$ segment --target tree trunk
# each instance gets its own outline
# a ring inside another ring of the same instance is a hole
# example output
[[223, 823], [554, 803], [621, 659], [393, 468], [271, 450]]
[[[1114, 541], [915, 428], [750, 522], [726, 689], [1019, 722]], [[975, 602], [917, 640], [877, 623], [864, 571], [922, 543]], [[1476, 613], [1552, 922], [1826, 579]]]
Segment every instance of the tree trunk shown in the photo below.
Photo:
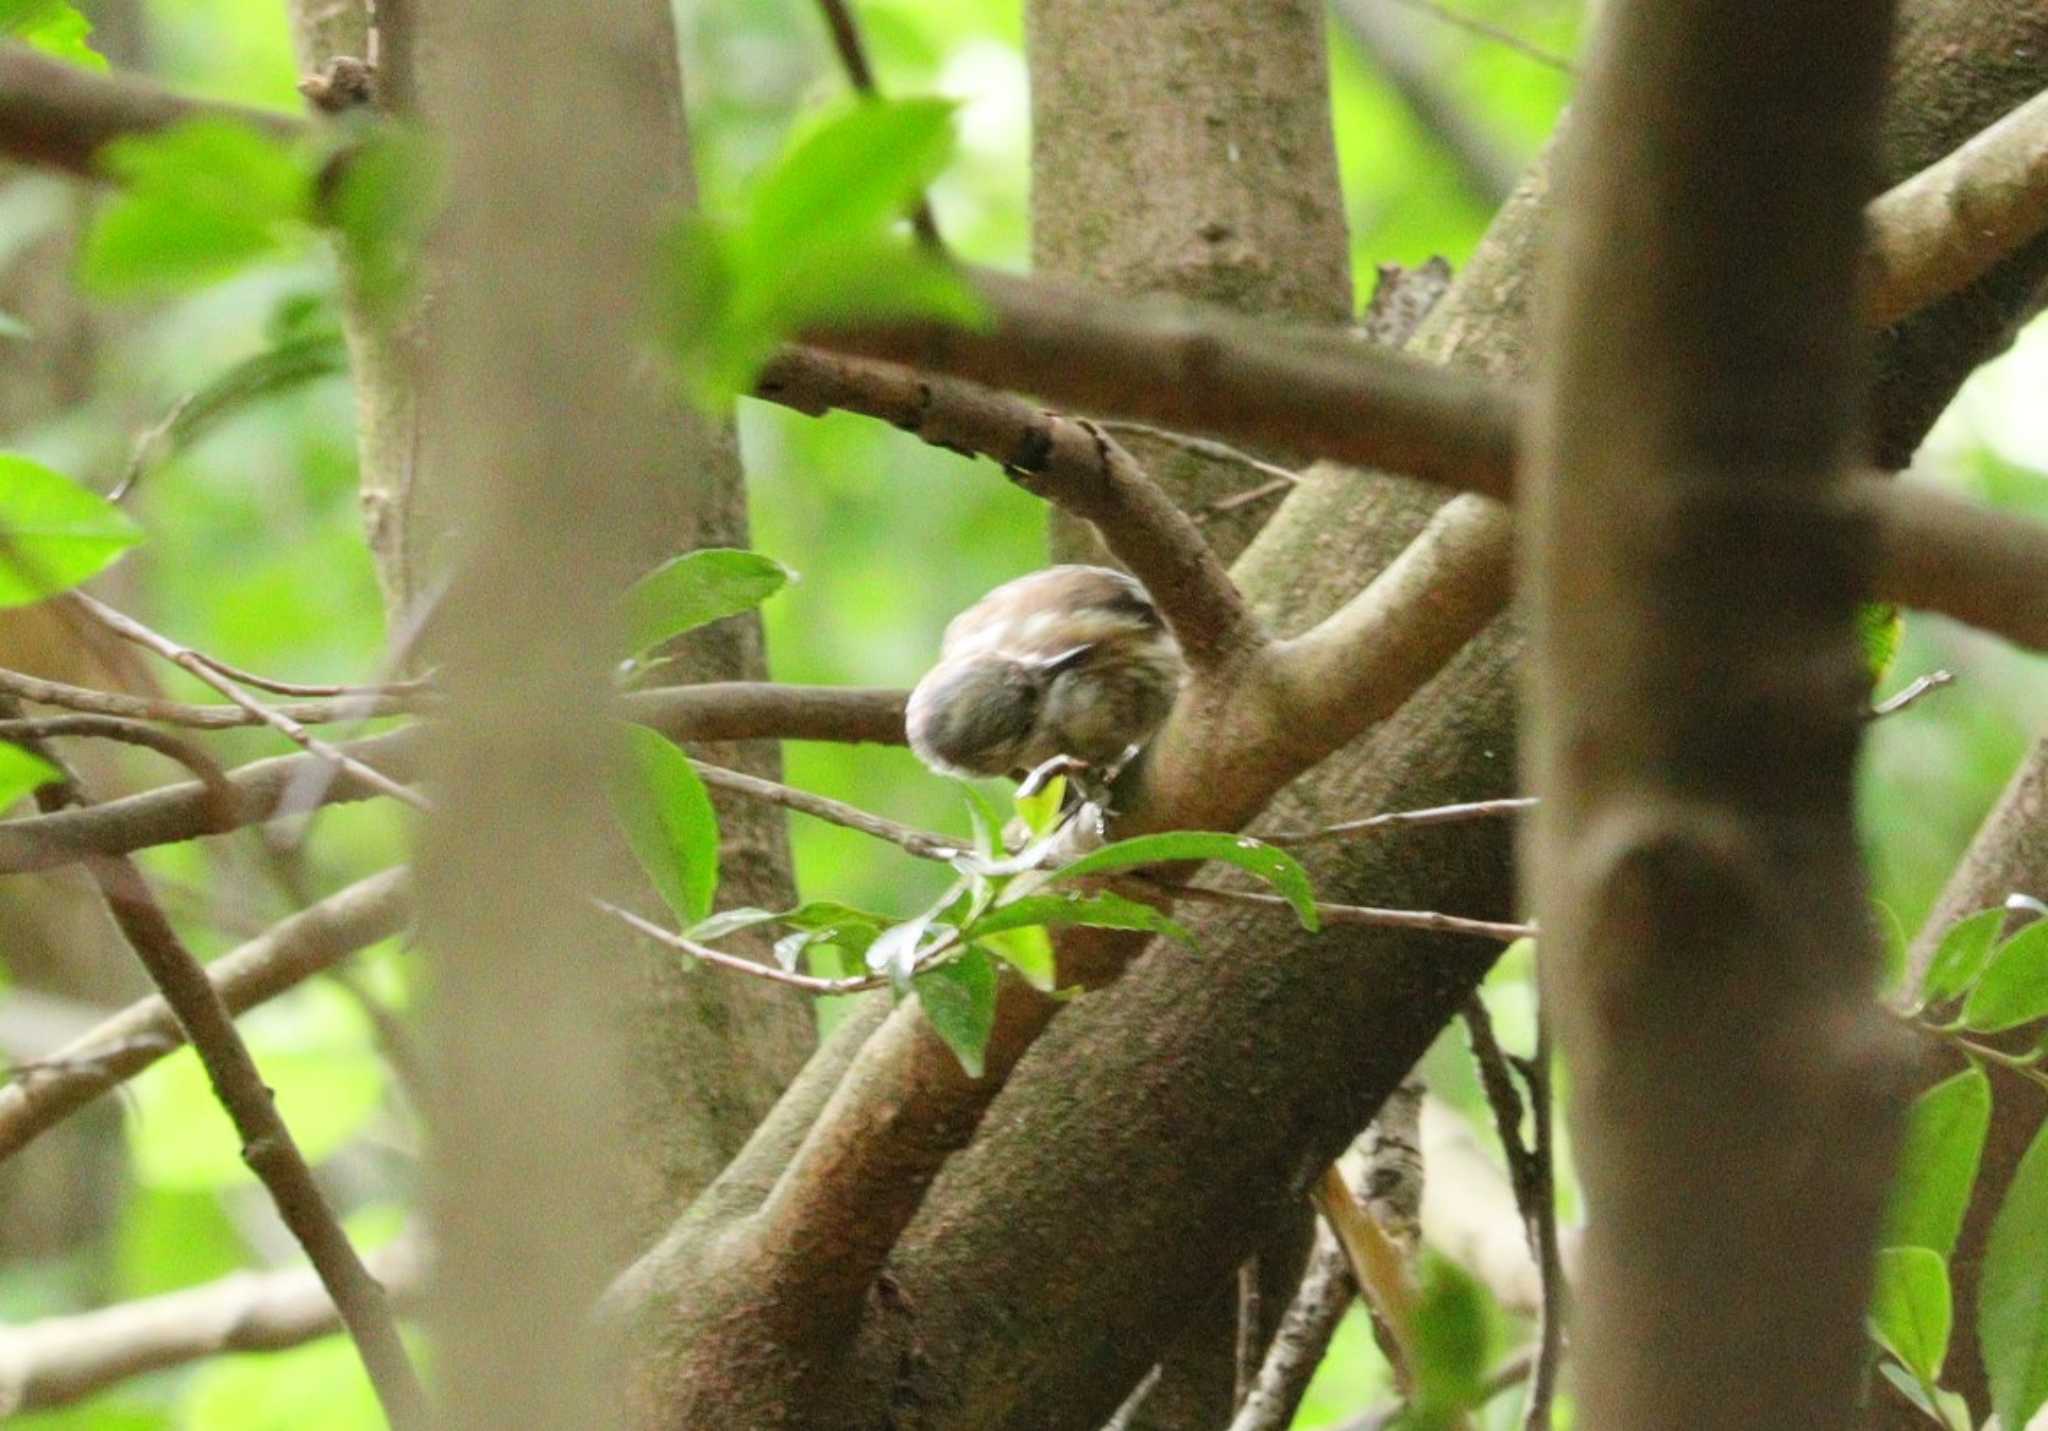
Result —
[[1544, 980], [1573, 1077], [1572, 1123], [1588, 1218], [1573, 1348], [1579, 1422], [1589, 1428], [1847, 1426], [1854, 1417], [1871, 1259], [1897, 1128], [1895, 1039], [1872, 997], [1875, 967], [1851, 794], [1868, 681], [1853, 618], [1872, 563], [1871, 534], [1831, 503], [1829, 488], [1855, 456], [1863, 374], [1853, 299], [1890, 12], [1887, 0], [1793, 0], [1763, 17], [1709, 0], [1615, 0], [1581, 92], [1563, 178], [1548, 379], [1533, 414], [1523, 551], [1535, 631], [1528, 757], [1541, 804], [1525, 845], [1543, 938]]
[[[609, 930], [586, 930], [580, 944], [597, 961], [633, 971], [620, 993], [629, 1052], [623, 1066], [625, 1154], [615, 1169], [624, 1203], [606, 1220], [616, 1258], [642, 1247], [723, 1167], [786, 1086], [816, 1042], [811, 1008], [801, 995], [761, 981], [698, 979], [672, 957]], [[413, 308], [386, 324], [351, 288], [345, 313], [357, 386], [364, 511], [395, 629], [436, 586], [446, 555], [448, 523], [472, 518], [434, 488], [446, 470], [446, 434], [434, 431], [418, 400], [421, 373], [435, 362], [447, 265], [463, 256], [444, 241], [433, 246]], [[636, 520], [619, 533], [622, 556], [636, 573], [693, 547], [748, 545], [744, 487], [730, 427], [707, 420], [673, 397], [644, 391], [636, 399], [657, 411], [663, 437], [635, 478]], [[669, 7], [647, 3], [611, 7], [612, 23], [657, 70], [646, 103], [660, 107], [638, 151], [644, 173], [626, 209], [653, 221], [694, 197]], [[382, 103], [439, 125], [450, 90], [476, 62], [442, 32], [440, 7], [381, 4]], [[784, 908], [794, 901], [785, 823], [770, 808], [715, 796], [722, 830], [722, 898], [734, 904]], [[749, 612], [693, 634], [675, 650], [677, 681], [764, 680], [766, 663], [758, 617]], [[366, 48], [363, 5], [299, 0], [292, 12], [301, 64], [310, 74], [338, 55], [361, 56]], [[780, 752], [772, 741], [693, 748], [700, 758], [769, 778], [780, 776]], [[617, 898], [645, 901], [645, 878], [612, 841], [607, 885]], [[601, 448], [560, 478], [572, 487], [612, 460]], [[602, 379], [613, 387], [644, 385], [623, 361]], [[563, 406], [558, 394], [535, 398], [546, 411]], [[636, 351], [637, 332], [619, 350]]]

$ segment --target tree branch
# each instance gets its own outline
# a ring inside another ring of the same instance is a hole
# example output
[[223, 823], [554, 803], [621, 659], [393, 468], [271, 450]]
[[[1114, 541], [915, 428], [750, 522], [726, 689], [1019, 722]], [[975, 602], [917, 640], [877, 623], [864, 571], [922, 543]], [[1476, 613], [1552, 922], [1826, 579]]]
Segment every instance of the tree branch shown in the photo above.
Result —
[[[0, 1330], [0, 1416], [69, 1404], [131, 1377], [229, 1353], [285, 1350], [330, 1334], [342, 1327], [334, 1302], [310, 1268], [238, 1273], [204, 1285], [76, 1315], [53, 1318]], [[398, 1307], [410, 1307], [420, 1298], [425, 1278], [425, 1259], [415, 1241], [403, 1239], [366, 1256], [367, 1265]]]
[[[426, 1399], [395, 1326], [383, 1289], [367, 1271], [317, 1184], [220, 995], [205, 970], [177, 936], [135, 863], [126, 857], [93, 856], [85, 864], [114, 921], [161, 992], [164, 1002], [198, 1055], [216, 1095], [241, 1138], [243, 1161], [263, 1184], [283, 1222], [306, 1253], [357, 1348], [384, 1413], [398, 1431], [426, 1426]], [[35, 795], [44, 810], [87, 799], [69, 772], [61, 784], [42, 786]]]
[[[402, 928], [411, 915], [411, 894], [406, 871], [396, 868], [363, 880], [300, 912], [207, 965], [206, 974], [228, 1014], [238, 1016]], [[12, 1155], [40, 1134], [108, 1090], [133, 1077], [185, 1043], [185, 1032], [160, 994], [141, 999], [45, 1057], [15, 1070], [13, 1081], [0, 1089], [0, 1160]]]
[[[321, 762], [315, 755], [289, 755], [254, 761], [227, 773], [234, 801], [223, 816], [205, 787], [195, 782], [164, 787], [79, 809], [0, 822], [0, 873], [19, 873], [55, 867], [93, 854], [121, 854], [263, 822], [273, 817], [301, 774]], [[769, 683], [733, 682], [630, 693], [619, 698], [618, 713], [680, 741], [728, 741], [775, 738], [901, 743], [904, 692], [877, 689], [780, 686]], [[341, 744], [338, 748], [353, 762], [370, 767], [389, 780], [408, 781], [419, 777], [422, 730], [409, 727]], [[322, 791], [322, 804], [348, 803], [381, 793], [346, 772]]]

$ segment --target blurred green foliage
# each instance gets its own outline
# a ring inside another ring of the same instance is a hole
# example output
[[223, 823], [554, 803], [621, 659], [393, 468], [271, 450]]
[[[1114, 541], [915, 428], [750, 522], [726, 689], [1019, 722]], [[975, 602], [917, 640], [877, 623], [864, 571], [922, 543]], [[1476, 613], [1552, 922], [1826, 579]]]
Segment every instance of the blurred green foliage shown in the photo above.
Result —
[[[299, 680], [363, 680], [380, 672], [384, 617], [356, 506], [352, 399], [342, 378], [309, 370], [221, 413], [155, 453], [127, 506], [148, 536], [100, 588], [166, 632], [243, 666]], [[857, 416], [811, 419], [742, 399], [738, 425], [751, 486], [754, 547], [804, 575], [763, 605], [774, 674], [792, 681], [907, 686], [923, 671], [951, 614], [1043, 558], [1043, 511], [988, 464], [947, 454]], [[25, 312], [0, 351], [10, 365], [86, 353], [93, 372], [72, 400], [18, 421], [5, 445], [106, 491], [130, 468], [132, 445], [182, 400], [309, 333], [302, 321], [329, 313], [335, 275], [326, 252], [271, 248], [225, 281], [147, 301], [95, 301], [76, 325]], [[289, 1264], [295, 1254], [244, 1171], [187, 1053], [137, 1080], [122, 1105], [134, 1172], [105, 1245], [0, 1266], [0, 1312], [23, 1320], [192, 1285], [243, 1267]], [[2048, 689], [2045, 664], [1934, 618], [1908, 619], [1889, 682], [1946, 665], [1959, 681], [1873, 729], [1860, 798], [1875, 891], [1911, 930], [2032, 735]], [[371, 1243], [394, 1234], [411, 1194], [416, 1126], [359, 991], [401, 1012], [414, 1000], [415, 967], [395, 942], [357, 958], [354, 990], [316, 981], [245, 1020], [259, 1058], [339, 1203]], [[973, 262], [1021, 268], [1028, 253], [1027, 81], [1017, 0], [856, 0], [885, 95], [953, 100], [958, 152], [930, 193], [947, 244]], [[709, 214], [732, 215], [790, 136], [846, 92], [811, 0], [703, 0], [678, 10], [702, 200]], [[1488, 215], [1340, 24], [1332, 27], [1336, 135], [1358, 266], [1470, 255]], [[402, 857], [403, 821], [387, 804], [331, 808], [269, 847], [253, 838], [152, 851], [146, 859], [190, 940], [210, 956], [314, 897]], [[24, 1428], [194, 1428], [239, 1431], [376, 1424], [352, 1351], [333, 1338], [291, 1353], [235, 1357], [140, 1379], [73, 1409], [11, 1421]], [[283, 8], [273, 0], [147, 0], [141, 11], [151, 71], [184, 91], [291, 109], [299, 105]], [[1926, 475], [1999, 503], [2048, 517], [2048, 426], [2032, 415], [2048, 347], [2037, 335], [1981, 379], [1927, 450]], [[1515, 153], [1534, 155], [1570, 93], [1571, 78], [1500, 43], [1404, 5], [1452, 91]], [[911, 823], [970, 838], [961, 794], [902, 751], [790, 745], [790, 781]], [[948, 873], [841, 828], [792, 819], [801, 895], [902, 916], [938, 897]], [[21, 264], [66, 239], [76, 208], [66, 188], [33, 174], [0, 183], [0, 263]], [[1388, 1393], [1383, 1365], [1355, 1314], [1305, 1402], [1298, 1426], [1332, 1425]], [[1450, 0], [1457, 9], [1569, 56], [1578, 44], [1580, 0]], [[1526, 1051], [1533, 1033], [1532, 964], [1525, 949], [1504, 960], [1486, 988], [1504, 1041]], [[304, 197], [295, 179], [243, 153], [253, 236], [291, 228]], [[1454, 1029], [1426, 1061], [1435, 1092], [1485, 1125], [1484, 1107]], [[202, 245], [179, 253], [162, 223], [131, 223], [122, 245], [88, 266], [218, 259]], [[209, 741], [231, 763], [280, 750], [271, 734], [244, 730]], [[1486, 1301], [1487, 1355], [1515, 1347], [1527, 1332]], [[165, 778], [154, 757], [129, 752], [119, 762], [135, 785]], [[1512, 1394], [1479, 1413], [1486, 1428], [1515, 1424]], [[181, 671], [156, 672], [170, 694], [204, 698]], [[1043, 957], [1040, 942], [1016, 933], [1005, 958]], [[969, 1030], [982, 1016], [976, 987], [959, 1006]], [[113, 4], [83, 7], [110, 33]], [[402, 246], [405, 230], [365, 242]]]

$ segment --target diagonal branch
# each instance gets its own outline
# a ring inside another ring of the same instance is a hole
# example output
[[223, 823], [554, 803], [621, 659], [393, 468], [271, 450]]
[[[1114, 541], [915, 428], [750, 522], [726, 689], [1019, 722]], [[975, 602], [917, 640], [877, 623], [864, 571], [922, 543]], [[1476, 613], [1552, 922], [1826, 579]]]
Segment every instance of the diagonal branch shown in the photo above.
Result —
[[[411, 895], [407, 873], [397, 868], [365, 879], [300, 912], [207, 965], [207, 976], [228, 1014], [237, 1016], [331, 967], [358, 950], [399, 931], [411, 916]], [[16, 1069], [13, 1081], [0, 1089], [0, 1160], [12, 1155], [43, 1132], [120, 1083], [134, 1077], [185, 1043], [185, 1032], [162, 995], [151, 995], [135, 1002], [37, 1062]]]

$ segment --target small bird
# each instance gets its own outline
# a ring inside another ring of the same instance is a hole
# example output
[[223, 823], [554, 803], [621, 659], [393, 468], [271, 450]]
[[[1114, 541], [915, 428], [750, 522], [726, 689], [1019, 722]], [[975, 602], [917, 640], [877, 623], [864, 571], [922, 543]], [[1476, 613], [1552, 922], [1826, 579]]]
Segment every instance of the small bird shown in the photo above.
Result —
[[966, 778], [1007, 774], [1026, 779], [1027, 790], [1041, 782], [1030, 775], [1058, 766], [1096, 771], [1110, 778], [1167, 717], [1187, 673], [1179, 647], [1141, 584], [1121, 571], [1086, 565], [1061, 565], [1027, 575], [1000, 586], [948, 623], [937, 664], [913, 689], [906, 709], [909, 744], [936, 773]]

